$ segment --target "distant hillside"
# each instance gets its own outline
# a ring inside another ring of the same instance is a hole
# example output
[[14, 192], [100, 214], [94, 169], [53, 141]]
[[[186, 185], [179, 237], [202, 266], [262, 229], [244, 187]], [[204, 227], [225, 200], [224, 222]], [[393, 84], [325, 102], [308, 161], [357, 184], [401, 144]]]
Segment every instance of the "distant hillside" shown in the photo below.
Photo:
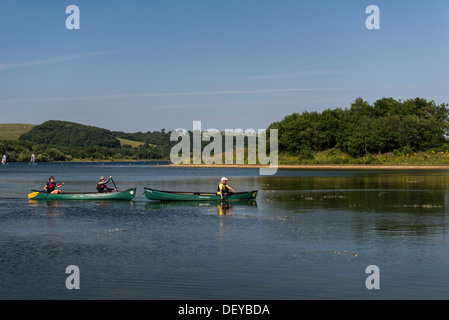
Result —
[[170, 132], [166, 132], [163, 128], [161, 131], [157, 131], [142, 133], [144, 132], [127, 133], [120, 131], [115, 131], [113, 132], [115, 136], [122, 140], [122, 144], [127, 143], [123, 141], [131, 141], [149, 144], [151, 146], [171, 146], [174, 144], [170, 140]]
[[51, 120], [43, 123], [43, 124], [35, 126], [30, 130], [20, 135], [19, 140], [34, 142], [41, 145], [51, 145], [69, 147], [82, 147], [82, 148], [94, 146], [113, 148], [120, 148], [121, 143], [111, 131], [93, 126], [89, 126], [71, 122], [63, 121]]
[[133, 148], [136, 148], [140, 146], [144, 145], [144, 142], [140, 142], [131, 140], [124, 139], [122, 138], [118, 138], [118, 139], [120, 142], [122, 147], [125, 146], [129, 146]]
[[31, 124], [0, 124], [0, 140], [17, 140], [23, 134], [31, 130], [32, 128], [36, 126], [37, 125]]

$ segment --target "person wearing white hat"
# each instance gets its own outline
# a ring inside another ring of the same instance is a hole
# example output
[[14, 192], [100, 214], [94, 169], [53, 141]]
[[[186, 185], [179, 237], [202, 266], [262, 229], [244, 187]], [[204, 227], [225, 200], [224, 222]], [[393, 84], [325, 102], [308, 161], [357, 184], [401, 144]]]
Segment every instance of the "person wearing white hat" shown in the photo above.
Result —
[[235, 192], [235, 190], [227, 184], [228, 179], [226, 177], [222, 177], [221, 180], [221, 181], [218, 186], [217, 193], [221, 198], [222, 201], [223, 199], [223, 195], [228, 194], [230, 189], [233, 192]]

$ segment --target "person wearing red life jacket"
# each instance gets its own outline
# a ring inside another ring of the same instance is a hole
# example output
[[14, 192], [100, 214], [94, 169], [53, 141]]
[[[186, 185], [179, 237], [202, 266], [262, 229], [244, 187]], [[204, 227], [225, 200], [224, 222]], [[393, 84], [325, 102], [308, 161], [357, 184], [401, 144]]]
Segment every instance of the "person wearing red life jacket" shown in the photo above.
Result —
[[60, 188], [63, 184], [64, 186], [64, 182], [58, 185], [55, 181], [54, 177], [52, 175], [49, 179], [48, 183], [45, 185], [44, 190], [45, 191], [49, 194], [60, 194], [63, 192], [60, 190], [56, 188]]
[[101, 176], [99, 181], [96, 186], [98, 192], [101, 193], [108, 193], [114, 191], [118, 191], [118, 189], [115, 189], [107, 187], [107, 183], [109, 183], [112, 178], [112, 176], [111, 175], [107, 181], [106, 182], [104, 176]]

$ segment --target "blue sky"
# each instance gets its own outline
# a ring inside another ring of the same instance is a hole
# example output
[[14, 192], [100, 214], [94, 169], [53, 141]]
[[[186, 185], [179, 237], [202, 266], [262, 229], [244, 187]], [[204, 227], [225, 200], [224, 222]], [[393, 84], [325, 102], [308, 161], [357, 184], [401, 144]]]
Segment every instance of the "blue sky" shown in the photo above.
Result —
[[[202, 129], [262, 129], [291, 113], [348, 107], [358, 96], [371, 103], [383, 97], [402, 99], [421, 97], [440, 103], [449, 103], [449, 0], [423, 1], [369, 1], [229, 0], [225, 1], [203, 0], [118, 1], [80, 0], [65, 1], [61, 0], [1, 0], [0, 8], [0, 123], [28, 123], [39, 124], [47, 120], [63, 120], [130, 132], [180, 128], [191, 129], [193, 121], [202, 121]], [[380, 8], [380, 30], [369, 30], [365, 27], [366, 7], [373, 4]], [[80, 30], [67, 30], [65, 8], [73, 4], [80, 8]]]

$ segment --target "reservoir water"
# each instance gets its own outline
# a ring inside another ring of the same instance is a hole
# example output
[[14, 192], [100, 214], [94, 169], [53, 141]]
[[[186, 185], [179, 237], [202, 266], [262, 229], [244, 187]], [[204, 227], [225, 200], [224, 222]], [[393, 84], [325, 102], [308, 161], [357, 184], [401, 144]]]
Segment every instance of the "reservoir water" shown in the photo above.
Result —
[[[40, 163], [36, 165], [11, 163], [0, 167], [0, 299], [144, 299], [148, 300], [217, 299], [272, 299], [279, 300], [320, 299], [449, 299], [449, 195], [448, 191], [449, 171], [412, 170], [279, 170], [275, 176], [259, 176], [259, 169], [239, 168], [183, 168], [145, 163]], [[67, 201], [53, 202], [28, 200], [27, 195], [32, 189], [42, 189], [51, 174], [58, 183], [64, 182], [63, 192], [93, 191], [100, 176], [112, 176], [119, 189], [137, 187], [137, 197], [132, 201]], [[148, 200], [143, 195], [143, 187], [179, 191], [215, 191], [221, 176], [229, 177], [229, 184], [238, 191], [259, 189], [256, 202], [203, 203], [173, 202], [162, 203]], [[75, 264], [79, 269], [80, 289], [68, 290], [66, 267]], [[377, 265], [379, 289], [368, 289], [366, 282], [370, 275], [365, 268]]]

